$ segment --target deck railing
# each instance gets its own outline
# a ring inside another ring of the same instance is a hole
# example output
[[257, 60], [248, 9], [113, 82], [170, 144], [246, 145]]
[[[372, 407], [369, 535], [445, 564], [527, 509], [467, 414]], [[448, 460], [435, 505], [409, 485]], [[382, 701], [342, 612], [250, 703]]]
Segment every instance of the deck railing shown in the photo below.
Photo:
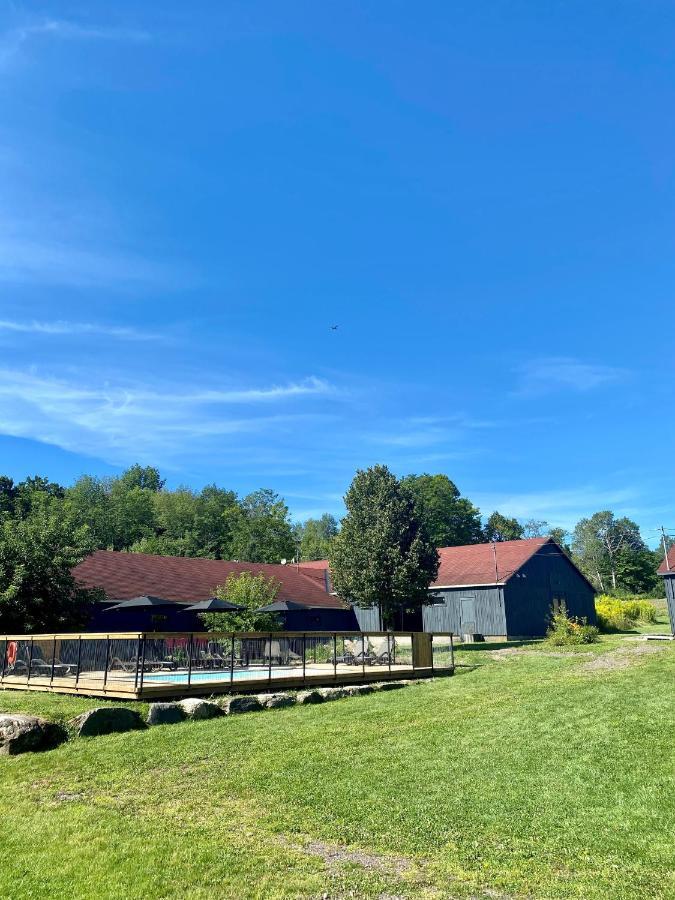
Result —
[[136, 697], [207, 692], [258, 690], [273, 687], [348, 682], [358, 680], [381, 680], [454, 671], [453, 634], [429, 634], [417, 632], [273, 632], [154, 633], [132, 632], [103, 634], [0, 635], [0, 683], [5, 687]]

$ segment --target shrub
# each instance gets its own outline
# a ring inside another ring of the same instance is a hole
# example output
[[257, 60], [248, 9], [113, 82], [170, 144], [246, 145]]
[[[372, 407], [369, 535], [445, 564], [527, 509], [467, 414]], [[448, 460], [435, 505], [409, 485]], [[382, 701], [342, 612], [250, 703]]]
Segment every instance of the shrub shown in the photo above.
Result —
[[655, 623], [657, 614], [655, 606], [647, 600], [634, 598], [628, 599], [621, 599], [607, 595], [598, 595], [595, 602], [598, 624], [603, 631], [624, 631], [633, 629], [638, 622], [645, 623]]
[[551, 624], [547, 632], [547, 642], [553, 646], [577, 645], [595, 643], [598, 639], [599, 628], [588, 624], [586, 618], [569, 617], [566, 607], [563, 603], [557, 612], [553, 610], [551, 618]]

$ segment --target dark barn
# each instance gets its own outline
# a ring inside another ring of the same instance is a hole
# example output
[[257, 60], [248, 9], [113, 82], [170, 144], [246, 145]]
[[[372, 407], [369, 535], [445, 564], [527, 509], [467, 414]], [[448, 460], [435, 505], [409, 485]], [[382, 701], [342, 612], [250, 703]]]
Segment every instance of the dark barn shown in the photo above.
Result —
[[[150, 631], [186, 632], [206, 630], [198, 615], [186, 609], [189, 605], [212, 598], [215, 588], [224, 583], [229, 575], [250, 572], [276, 578], [281, 586], [276, 599], [293, 603], [293, 608], [281, 613], [282, 629], [297, 631], [340, 631], [359, 630], [359, 622], [353, 609], [327, 590], [326, 572], [291, 565], [243, 563], [197, 558], [176, 557], [98, 550], [73, 569], [74, 576], [83, 586], [101, 588], [105, 593], [107, 601], [99, 604], [87, 628], [91, 632]], [[115, 605], [139, 597], [151, 597], [167, 602], [160, 606], [111, 609]]]
[[438, 577], [432, 588], [435, 601], [423, 610], [424, 631], [433, 632], [452, 631], [457, 634], [478, 634], [495, 640], [545, 635], [552, 610], [564, 603], [570, 616], [585, 618], [593, 625], [596, 620], [594, 604], [595, 589], [555, 542], [548, 538], [534, 538], [524, 540], [500, 542], [439, 549], [440, 563]]
[[658, 570], [658, 574], [663, 577], [669, 618], [671, 627], [671, 631], [675, 636], [675, 546], [670, 548], [668, 553]]

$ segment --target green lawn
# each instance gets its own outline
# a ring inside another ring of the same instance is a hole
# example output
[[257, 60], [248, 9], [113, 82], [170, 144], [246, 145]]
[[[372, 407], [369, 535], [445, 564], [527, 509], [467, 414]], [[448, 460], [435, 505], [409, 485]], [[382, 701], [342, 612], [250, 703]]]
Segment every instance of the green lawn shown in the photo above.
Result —
[[[489, 645], [458, 652], [459, 675], [393, 691], [316, 706], [300, 707], [71, 742], [50, 753], [0, 759], [0, 865], [4, 895], [19, 898], [320, 898], [517, 897], [540, 898], [665, 898], [675, 896], [675, 690], [675, 643], [643, 643], [613, 635], [595, 646], [552, 653], [539, 643], [499, 651]], [[70, 716], [92, 700], [0, 693], [0, 707], [56, 714], [60, 703]]]

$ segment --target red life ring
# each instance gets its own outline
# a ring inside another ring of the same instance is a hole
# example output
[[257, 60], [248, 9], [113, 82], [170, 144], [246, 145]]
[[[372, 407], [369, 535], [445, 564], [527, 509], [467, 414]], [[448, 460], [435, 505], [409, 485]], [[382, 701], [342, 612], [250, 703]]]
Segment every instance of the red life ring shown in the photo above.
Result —
[[7, 646], [7, 661], [10, 666], [13, 666], [16, 661], [17, 655], [17, 641], [10, 641]]

